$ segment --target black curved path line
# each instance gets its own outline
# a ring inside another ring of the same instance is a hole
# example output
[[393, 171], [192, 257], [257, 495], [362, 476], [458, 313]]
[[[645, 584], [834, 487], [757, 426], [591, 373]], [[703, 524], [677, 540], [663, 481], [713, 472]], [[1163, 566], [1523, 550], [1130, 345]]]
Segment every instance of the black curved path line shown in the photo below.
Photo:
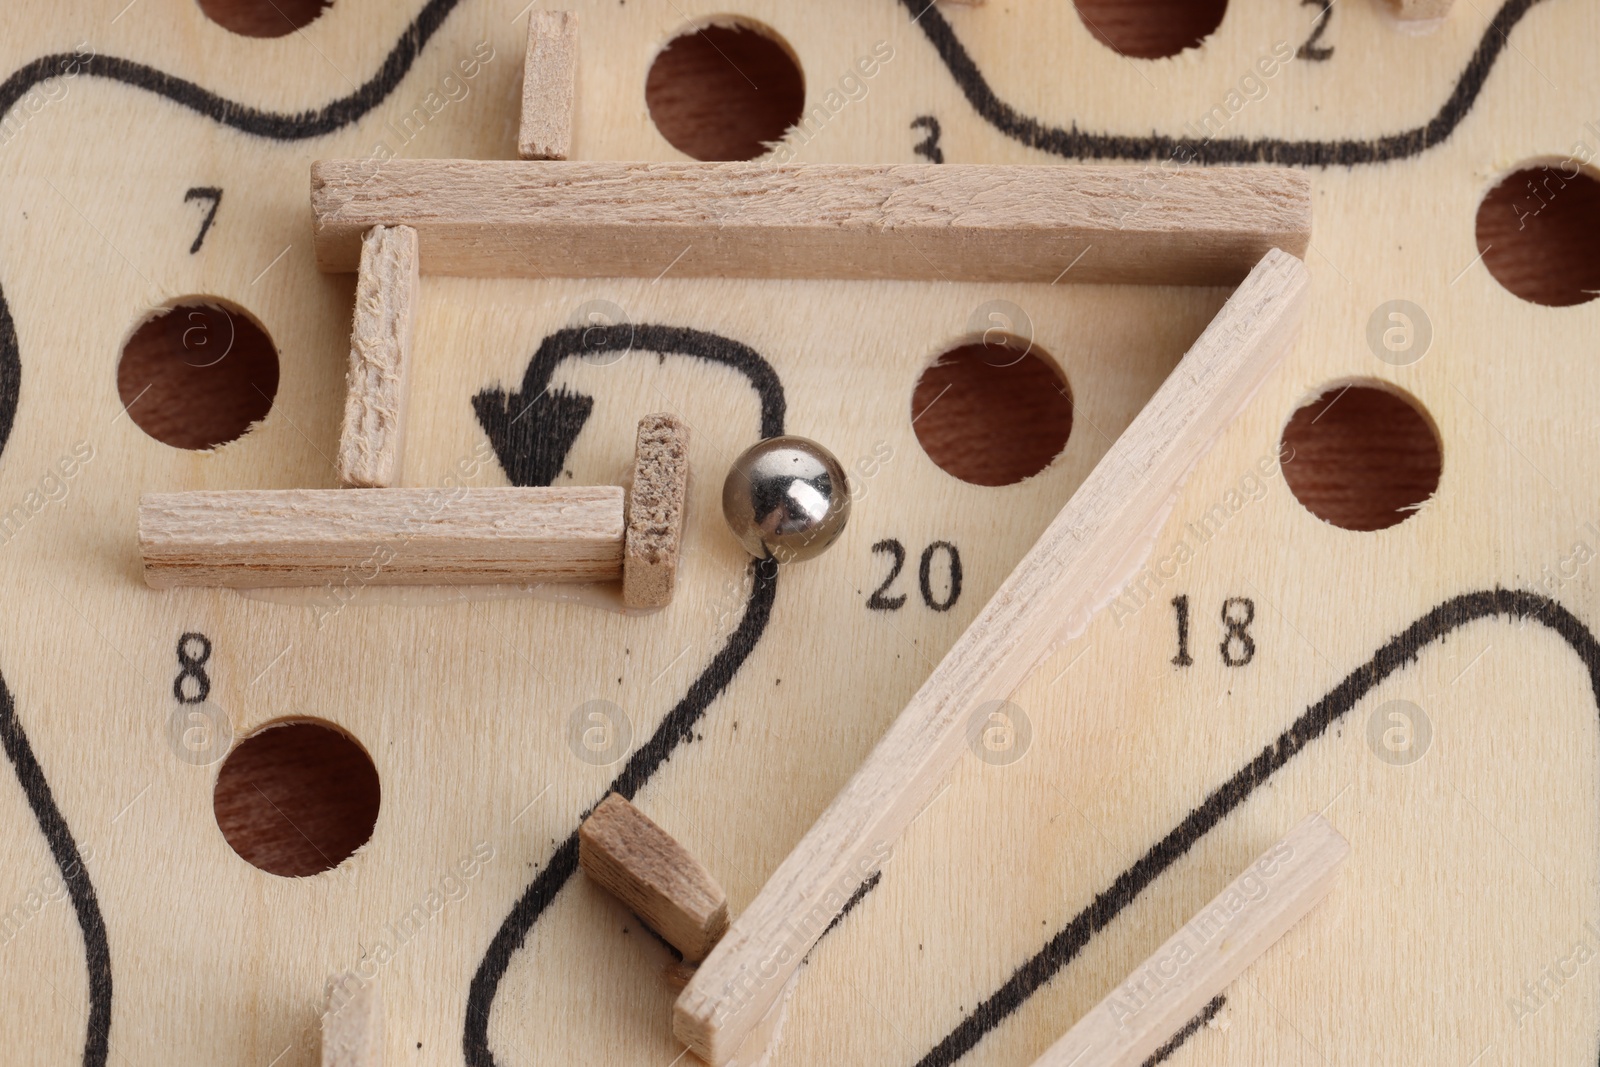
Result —
[[2, 116], [36, 84], [65, 74], [70, 68], [79, 74], [110, 79], [155, 93], [213, 120], [246, 133], [277, 140], [298, 140], [329, 134], [364, 117], [393, 91], [434, 33], [461, 0], [430, 0], [396, 41], [379, 70], [355, 91], [318, 109], [292, 114], [273, 113], [228, 100], [190, 81], [134, 61], [110, 56], [61, 53], [39, 57], [14, 71], [0, 86], [0, 114]]
[[[392, 92], [438, 27], [461, 0], [430, 0], [394, 45], [379, 71], [356, 91], [321, 108], [292, 115], [276, 114], [230, 101], [187, 80], [129, 60], [99, 55], [83, 57], [70, 53], [43, 56], [16, 70], [0, 86], [0, 116], [6, 115], [33, 86], [74, 69], [78, 74], [107, 78], [156, 93], [216, 121], [245, 132], [276, 140], [302, 139], [332, 132], [361, 118]], [[108, 1055], [113, 983], [108, 938], [96, 894], [68, 824], [56, 804], [49, 784], [16, 714], [13, 698], [0, 676], [0, 740], [66, 884], [85, 943], [89, 1004], [82, 1064], [86, 1067], [104, 1067]], [[0, 455], [9, 439], [20, 397], [21, 357], [13, 320], [4, 293], [0, 289]]]
[[[546, 395], [552, 374], [563, 359], [617, 352], [685, 356], [732, 368], [746, 375], [760, 400], [760, 435], [765, 438], [783, 434], [786, 401], [780, 378], [757, 351], [716, 334], [686, 328], [642, 325], [604, 328], [571, 328], [552, 334], [540, 345], [524, 375], [523, 393], [527, 403]], [[738, 672], [765, 631], [776, 594], [778, 567], [770, 561], [752, 561], [753, 587], [743, 617], [725, 644], [644, 744], [636, 750], [607, 789], [632, 799], [671, 756]], [[469, 1067], [494, 1067], [495, 1061], [488, 1039], [489, 1019], [503, 976], [530, 932], [578, 868], [578, 836], [575, 828], [516, 902], [491, 941], [469, 987], [463, 1041], [464, 1056]], [[566, 423], [553, 431], [564, 436], [563, 455], [577, 431]], [[478, 403], [487, 393], [475, 398], [482, 419], [485, 405]], [[503, 402], [505, 393], [494, 393]]]
[[[0, 741], [65, 883], [84, 941], [90, 1003], [82, 1062], [85, 1067], [104, 1067], [108, 1054], [112, 983], [108, 937], [93, 885], [68, 823], [57, 805], [42, 768], [17, 717], [12, 695], [0, 676]], [[9, 439], [19, 402], [21, 367], [20, 352], [14, 324], [4, 294], [0, 291], [0, 455]]]
[[1380, 682], [1417, 659], [1421, 651], [1465, 624], [1492, 616], [1539, 622], [1554, 631], [1573, 648], [1589, 673], [1592, 691], [1600, 711], [1600, 644], [1587, 626], [1556, 601], [1530, 592], [1497, 589], [1461, 595], [1442, 603], [1379, 648], [1372, 659], [1349, 674], [1335, 688], [1306, 711], [1272, 743], [1213, 792], [1014, 972], [1012, 976], [919, 1061], [916, 1067], [950, 1067], [1082, 951], [1092, 937], [1114, 920], [1141, 892], [1312, 741], [1320, 737]]
[[1380, 163], [1414, 156], [1445, 140], [1471, 111], [1495, 62], [1509, 42], [1509, 34], [1531, 8], [1543, 0], [1508, 0], [1495, 15], [1446, 101], [1432, 119], [1422, 126], [1369, 140], [1198, 139], [1156, 134], [1136, 136], [1089, 132], [1047, 125], [1000, 100], [934, 0], [900, 0], [929, 40], [970, 104], [986, 122], [1007, 136], [1026, 145], [1066, 158], [1139, 160], [1170, 159], [1182, 164], [1266, 163], [1318, 167]]

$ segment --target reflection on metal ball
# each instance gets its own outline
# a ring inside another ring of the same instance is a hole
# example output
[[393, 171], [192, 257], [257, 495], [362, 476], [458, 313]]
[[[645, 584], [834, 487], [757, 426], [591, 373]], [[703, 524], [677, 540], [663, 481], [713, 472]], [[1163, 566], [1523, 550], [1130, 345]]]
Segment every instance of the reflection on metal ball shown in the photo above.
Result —
[[813, 558], [829, 547], [845, 529], [852, 501], [845, 472], [833, 454], [816, 442], [797, 436], [782, 436], [762, 441], [744, 452], [733, 465], [723, 485], [723, 512], [730, 527], [745, 549], [758, 559], [772, 558], [781, 564]]

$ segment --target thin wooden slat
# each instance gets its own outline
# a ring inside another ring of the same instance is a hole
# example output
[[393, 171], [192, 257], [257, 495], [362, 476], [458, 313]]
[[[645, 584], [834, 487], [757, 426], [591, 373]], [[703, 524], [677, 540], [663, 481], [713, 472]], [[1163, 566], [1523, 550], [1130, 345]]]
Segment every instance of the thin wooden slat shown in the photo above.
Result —
[[624, 496], [620, 486], [528, 488], [201, 491], [144, 495], [140, 505], [139, 534], [146, 582], [156, 589], [181, 586], [266, 587], [349, 583], [354, 585], [459, 584], [603, 581], [621, 578]]
[[1041, 166], [558, 162], [532, 166], [519, 162], [396, 159], [323, 161], [312, 165], [312, 195], [318, 268], [338, 273], [356, 269], [360, 236], [375, 225], [409, 225], [419, 232], [422, 272], [476, 276], [619, 277], [697, 276], [1008, 281], [1061, 281], [1234, 285], [1274, 246], [1299, 254], [1307, 247], [1311, 224], [1309, 180], [1299, 172], [1281, 169]]
[[646, 415], [638, 425], [633, 479], [628, 499], [623, 574], [623, 599], [628, 607], [661, 607], [670, 602], [674, 591], [681, 548], [689, 471], [687, 423], [668, 413]]
[[580, 826], [580, 864], [587, 875], [615, 896], [692, 963], [703, 959], [728, 927], [728, 911], [726, 893], [707, 869], [679, 842], [619, 794], [610, 794]]
[[384, 1032], [384, 1000], [378, 978], [363, 980], [347, 972], [331, 988], [325, 1013], [322, 1018], [321, 1051], [321, 1067], [381, 1067], [383, 1062]]
[[358, 487], [391, 487], [400, 480], [414, 322], [418, 300], [418, 255], [416, 230], [403, 226], [373, 228], [363, 237], [353, 319], [345, 405], [337, 462], [342, 483]]
[[523, 84], [518, 151], [523, 160], [565, 160], [570, 156], [575, 110], [578, 52], [578, 15], [571, 11], [532, 11], [530, 15]]
[[1408, 21], [1424, 21], [1442, 19], [1448, 15], [1455, 0], [1390, 0], [1391, 6], [1398, 18]]
[[1312, 814], [1255, 861], [1041, 1056], [1033, 1067], [1139, 1067], [1328, 894], [1351, 846], [1323, 816]]
[[987, 702], [1008, 698], [1054, 647], [1080, 633], [1141, 564], [1183, 479], [1283, 356], [1295, 335], [1310, 283], [1303, 262], [1275, 250], [1262, 260], [940, 663], [855, 774], [734, 924], [676, 1002], [673, 1025], [678, 1038], [711, 1064], [724, 1064], [773, 1003], [780, 989], [852, 892], [879, 867], [910, 821], [925, 807], [963, 751], [971, 724]]

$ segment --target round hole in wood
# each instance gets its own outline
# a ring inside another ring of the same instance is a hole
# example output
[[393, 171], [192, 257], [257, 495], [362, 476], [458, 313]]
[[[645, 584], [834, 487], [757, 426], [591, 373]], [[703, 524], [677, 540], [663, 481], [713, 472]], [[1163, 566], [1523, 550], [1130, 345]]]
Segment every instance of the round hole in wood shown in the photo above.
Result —
[[1075, 0], [1079, 16], [1094, 37], [1122, 55], [1144, 59], [1164, 58], [1198, 46], [1220, 26], [1227, 9], [1227, 0]]
[[202, 11], [210, 19], [233, 33], [251, 37], [268, 38], [284, 36], [308, 25], [320, 16], [327, 7], [331, 6], [332, 0], [197, 0]]
[[1442, 467], [1441, 445], [1433, 424], [1418, 402], [1393, 389], [1372, 384], [1341, 384], [1327, 389], [1292, 415], [1282, 434], [1281, 451], [1284, 480], [1300, 503], [1316, 516], [1333, 525], [1355, 531], [1382, 530], [1404, 521], [1438, 489]]
[[1073, 403], [1068, 381], [1052, 358], [1024, 340], [1011, 338], [963, 345], [941, 355], [922, 374], [914, 389], [911, 406], [912, 424], [921, 447], [939, 468], [967, 482], [988, 487], [1017, 483], [1045, 469], [1065, 447], [1073, 425]]
[[311, 876], [337, 866], [370, 839], [379, 812], [381, 791], [376, 769], [363, 747], [341, 730], [321, 721], [299, 720], [267, 727], [236, 745], [223, 762], [214, 790], [214, 811], [221, 833], [235, 852], [252, 865], [273, 874], [289, 877]]
[[1520, 298], [1541, 305], [1560, 307], [1582, 304], [1600, 295], [1600, 180], [1570, 162], [1522, 167], [1490, 189], [1478, 208], [1475, 237], [1486, 268], [1502, 286]]
[[124, 346], [117, 370], [118, 395], [133, 422], [155, 439], [178, 448], [208, 449], [236, 439], [269, 413], [279, 385], [279, 364], [275, 347], [263, 328], [242, 310], [209, 298], [194, 298], [165, 309], [136, 328]]
[[656, 57], [647, 76], [645, 94], [651, 118], [667, 142], [694, 159], [706, 161], [751, 160], [767, 154], [770, 144], [781, 140], [789, 128], [799, 123], [805, 102], [804, 75], [793, 53], [771, 30], [748, 23], [721, 21], [685, 31], [668, 43]]

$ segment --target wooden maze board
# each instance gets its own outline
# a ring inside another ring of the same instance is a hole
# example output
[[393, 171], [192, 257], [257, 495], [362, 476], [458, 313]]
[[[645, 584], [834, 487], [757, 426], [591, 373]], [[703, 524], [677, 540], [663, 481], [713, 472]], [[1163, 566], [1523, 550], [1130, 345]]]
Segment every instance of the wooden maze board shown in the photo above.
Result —
[[[333, 485], [354, 279], [316, 272], [307, 204], [309, 164], [325, 157], [515, 158], [526, 12], [502, 0], [338, 1], [298, 31], [257, 38], [220, 26], [252, 5], [13, 3], [4, 17], [0, 232], [1, 733], [12, 772], [0, 786], [0, 1044], [6, 1064], [313, 1064], [328, 983], [345, 972], [382, 979], [389, 1064], [670, 1064], [684, 1053], [669, 1023], [681, 973], [668, 949], [575, 869], [578, 821], [618, 787], [711, 868], [739, 913], [1228, 295], [1211, 289], [833, 281], [613, 280], [422, 279], [406, 485], [617, 484], [628, 475], [637, 418], [670, 409], [693, 427], [690, 515], [677, 598], [657, 614], [623, 614], [612, 591], [315, 589], [281, 593], [147, 589], [134, 533], [142, 491]], [[783, 41], [803, 71], [809, 125], [779, 150], [794, 162], [1118, 162], [1150, 169], [1266, 161], [1305, 168], [1313, 180], [1312, 297], [1300, 342], [1184, 486], [1139, 581], [1013, 696], [1009, 738], [975, 748], [808, 962], [784, 1001], [770, 1064], [1028, 1064], [1289, 826], [1321, 810], [1354, 845], [1334, 894], [1230, 988], [1171, 1054], [1171, 1063], [1594, 1063], [1600, 1034], [1600, 645], [1596, 641], [1598, 303], [1593, 179], [1579, 169], [1600, 146], [1599, 8], [1587, 0], [1467, 0], [1439, 23], [1402, 24], [1381, 4], [1235, 0], [1202, 45], [1159, 60], [1122, 56], [1102, 41], [1180, 25], [1160, 4], [1079, 14], [1068, 0], [925, 6], [918, 0], [639, 0], [582, 5], [573, 159], [681, 160], [645, 105], [653, 56], [684, 29], [736, 18]], [[820, 440], [853, 472], [851, 525], [825, 556], [769, 574], [749, 562], [718, 513], [721, 478], [741, 449], [779, 429]], [[975, 338], [996, 306], [1033, 349], [1017, 370], [955, 362], [912, 402], [928, 364]], [[659, 116], [725, 130], [773, 103], [755, 94], [696, 95], [659, 75]], [[597, 307], [637, 325], [639, 345], [619, 358], [562, 358], [554, 338]], [[1061, 424], [1060, 393], [1023, 374], [1053, 365], [1069, 384], [1071, 433], [1041, 473], [1000, 487], [959, 480], [930, 457], [1002, 481]], [[334, 724], [351, 747], [237, 747], [270, 723]], [[207, 434], [240, 409], [260, 423], [209, 451], [163, 443]], [[606, 751], [574, 743], [599, 701], [621, 710]]]

